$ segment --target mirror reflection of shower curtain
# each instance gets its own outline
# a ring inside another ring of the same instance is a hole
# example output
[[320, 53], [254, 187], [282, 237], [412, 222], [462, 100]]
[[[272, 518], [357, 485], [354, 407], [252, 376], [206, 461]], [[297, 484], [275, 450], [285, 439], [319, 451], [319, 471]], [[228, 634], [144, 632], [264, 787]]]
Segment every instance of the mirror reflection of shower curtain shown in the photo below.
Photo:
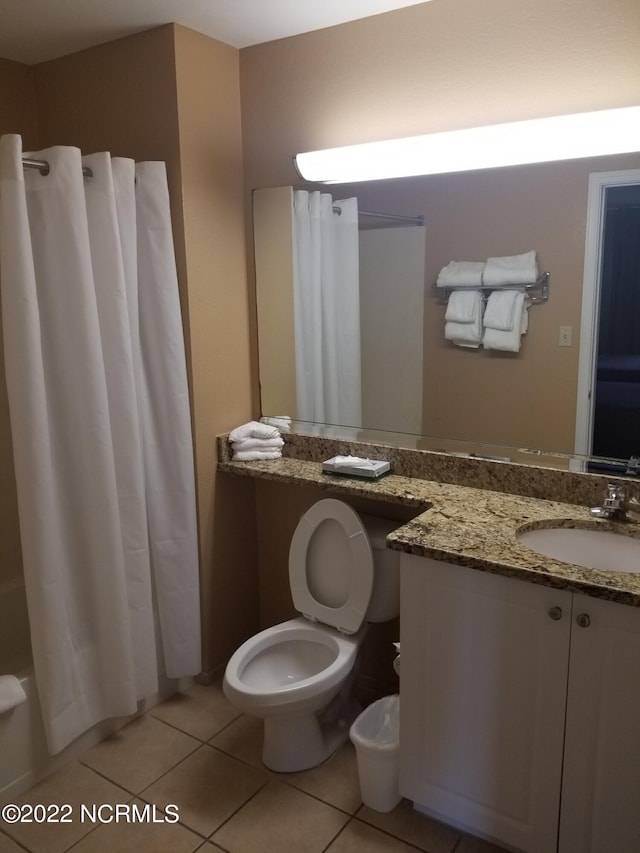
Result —
[[361, 426], [360, 331], [358, 222], [357, 198], [334, 201], [329, 193], [301, 191], [293, 192], [294, 295], [297, 419], [311, 422]]

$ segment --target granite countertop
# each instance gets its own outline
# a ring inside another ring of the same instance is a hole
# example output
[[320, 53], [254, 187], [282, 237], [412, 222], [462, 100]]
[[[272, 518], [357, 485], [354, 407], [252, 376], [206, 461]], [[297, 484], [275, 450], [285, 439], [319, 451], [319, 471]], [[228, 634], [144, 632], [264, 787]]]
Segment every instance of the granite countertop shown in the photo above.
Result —
[[640, 606], [640, 574], [602, 571], [583, 568], [540, 555], [518, 541], [516, 532], [539, 527], [594, 528], [613, 531], [640, 538], [640, 524], [592, 518], [587, 507], [390, 474], [372, 482], [322, 473], [320, 462], [283, 458], [275, 460], [254, 462], [220, 461], [218, 469], [237, 475], [323, 488], [335, 494], [350, 495], [416, 508], [416, 517], [401, 526], [387, 537], [388, 548], [545, 585], [569, 590], [634, 606]]

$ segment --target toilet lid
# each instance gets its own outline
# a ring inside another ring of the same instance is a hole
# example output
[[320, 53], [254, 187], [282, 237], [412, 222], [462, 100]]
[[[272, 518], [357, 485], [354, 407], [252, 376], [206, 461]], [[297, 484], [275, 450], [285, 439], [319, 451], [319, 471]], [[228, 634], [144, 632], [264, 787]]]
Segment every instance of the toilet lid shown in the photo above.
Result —
[[371, 598], [374, 572], [371, 546], [360, 516], [348, 505], [336, 499], [324, 499], [314, 504], [300, 519], [291, 542], [289, 554], [289, 573], [291, 593], [296, 610], [309, 618], [336, 628], [345, 633], [355, 633], [362, 624]]

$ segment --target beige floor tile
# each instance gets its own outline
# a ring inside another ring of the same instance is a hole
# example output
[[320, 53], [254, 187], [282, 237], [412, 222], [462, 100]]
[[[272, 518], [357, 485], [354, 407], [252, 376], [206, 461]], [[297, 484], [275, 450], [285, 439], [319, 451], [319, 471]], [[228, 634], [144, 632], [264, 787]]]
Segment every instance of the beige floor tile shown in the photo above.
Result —
[[199, 741], [147, 714], [137, 719], [87, 752], [81, 760], [85, 764], [133, 793], [138, 793], [201, 745]]
[[375, 828], [353, 818], [342, 831], [335, 841], [327, 848], [327, 853], [361, 853], [365, 851], [369, 853], [416, 853], [416, 849], [399, 840], [395, 839]]
[[251, 799], [246, 805], [213, 835], [212, 840], [231, 853], [321, 853], [349, 819], [347, 815], [285, 784], [272, 780]]
[[454, 829], [430, 818], [416, 811], [408, 800], [402, 800], [400, 804], [392, 811], [388, 813], [377, 812], [364, 806], [357, 812], [357, 818], [384, 831], [395, 837], [430, 853], [452, 853], [460, 837], [460, 833]]
[[266, 770], [261, 759], [263, 739], [263, 720], [246, 715], [242, 715], [208, 742], [219, 749], [244, 761], [252, 766]]
[[319, 766], [303, 772], [278, 776], [279, 780], [305, 791], [326, 802], [351, 814], [355, 814], [361, 803], [355, 748], [348, 742], [327, 761]]
[[202, 838], [184, 827], [181, 822], [171, 822], [157, 809], [135, 798], [134, 802], [138, 809], [137, 813], [130, 808], [128, 821], [126, 814], [120, 819], [99, 826], [72, 848], [74, 853], [150, 853], [194, 853], [202, 843]]
[[267, 774], [218, 751], [210, 746], [204, 745], [140, 794], [144, 799], [163, 807], [169, 802], [178, 806], [181, 824], [194, 830], [204, 836], [208, 836], [255, 794], [270, 779]]
[[0, 853], [24, 853], [24, 848], [19, 846], [0, 830]]
[[177, 694], [154, 708], [149, 713], [153, 716], [201, 740], [207, 741], [239, 716], [239, 711], [230, 704], [223, 693], [221, 682], [211, 685], [193, 684], [186, 692]]
[[[125, 803], [132, 797], [129, 793], [79, 763], [73, 762], [45, 779], [16, 800], [17, 805], [47, 806], [68, 804], [72, 810], [62, 809], [58, 817], [65, 817], [65, 822], [3, 824], [2, 829], [34, 853], [60, 853], [95, 828], [92, 822], [81, 820], [81, 805], [89, 806], [107, 804]], [[49, 817], [55, 816], [50, 809]]]

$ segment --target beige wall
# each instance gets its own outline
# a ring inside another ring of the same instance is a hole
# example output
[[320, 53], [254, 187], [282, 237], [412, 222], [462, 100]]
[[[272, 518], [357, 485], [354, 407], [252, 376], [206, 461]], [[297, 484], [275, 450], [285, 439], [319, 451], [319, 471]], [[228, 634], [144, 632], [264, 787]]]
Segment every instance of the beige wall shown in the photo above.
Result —
[[250, 419], [252, 413], [247, 283], [246, 276], [238, 51], [185, 28], [175, 27], [175, 37], [179, 127], [193, 388], [194, 431], [196, 447], [201, 548], [205, 670], [223, 663], [240, 642], [256, 630], [258, 602], [253, 486], [237, 478], [217, 476], [215, 437]]
[[331, 28], [241, 50], [241, 72], [246, 188], [288, 184], [297, 181], [290, 158], [298, 151], [502, 121], [636, 104], [640, 96], [640, 53], [637, 48], [640, 29], [640, 5], [634, 0], [537, 0], [533, 3], [504, 0], [435, 0], [431, 2]]
[[27, 149], [36, 147], [38, 143], [36, 98], [33, 68], [18, 63], [0, 58], [0, 133], [21, 133], [23, 140], [23, 144]]
[[[239, 642], [255, 630], [257, 623], [257, 588], [252, 485], [228, 479], [221, 482], [216, 476], [215, 436], [252, 416], [241, 150], [238, 51], [178, 26], [169, 25], [26, 69], [0, 66], [0, 83], [10, 82], [16, 121], [4, 122], [6, 106], [0, 114], [2, 130], [15, 130], [34, 140], [35, 115], [40, 125], [38, 148], [60, 143], [78, 146], [84, 151], [106, 150], [138, 160], [160, 159], [167, 163], [183, 319], [185, 327], [195, 445], [203, 612], [203, 668], [211, 669], [222, 664]], [[24, 108], [31, 78], [35, 81], [37, 112], [28, 115]]]

